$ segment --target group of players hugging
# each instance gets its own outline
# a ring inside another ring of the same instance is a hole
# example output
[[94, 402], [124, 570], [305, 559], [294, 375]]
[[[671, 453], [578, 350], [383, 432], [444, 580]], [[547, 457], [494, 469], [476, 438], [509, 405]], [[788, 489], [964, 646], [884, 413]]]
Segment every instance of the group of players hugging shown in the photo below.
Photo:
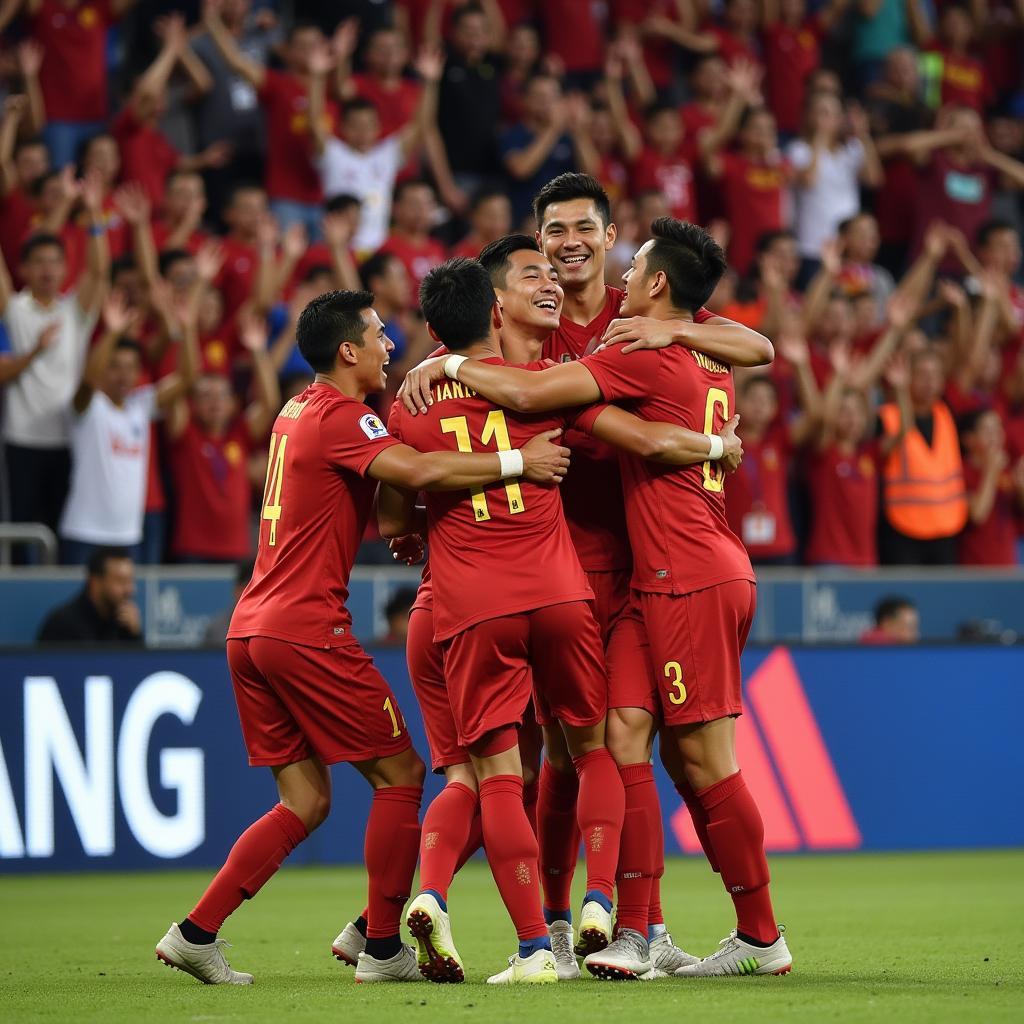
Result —
[[[241, 835], [199, 902], [156, 946], [158, 959], [207, 983], [250, 984], [253, 976], [230, 968], [217, 935], [226, 917], [264, 885], [331, 809], [330, 764], [349, 761], [374, 789], [364, 842], [369, 904], [332, 944], [360, 982], [465, 980], [446, 901], [454, 875], [481, 845], [520, 944], [491, 984], [554, 983], [591, 975], [610, 980], [788, 973], [793, 961], [773, 913], [761, 818], [735, 759], [735, 718], [742, 712], [740, 657], [755, 611], [755, 578], [744, 547], [725, 522], [723, 485], [743, 455], [735, 432], [733, 367], [770, 363], [773, 349], [765, 337], [703, 309], [727, 265], [721, 248], [700, 227], [666, 218], [656, 221], [617, 290], [605, 285], [605, 256], [616, 240], [606, 194], [589, 176], [565, 173], [536, 195], [537, 238], [514, 234], [489, 245], [477, 260], [451, 259], [426, 275], [420, 308], [439, 351], [408, 374], [385, 425], [363, 400], [384, 390], [391, 343], [366, 291], [319, 295], [300, 315], [296, 341], [316, 380], [281, 410], [273, 427], [255, 570], [231, 620], [226, 652], [250, 764], [272, 769], [280, 801]], [[407, 658], [435, 770], [448, 783], [419, 820], [425, 770], [390, 687], [351, 633], [346, 587], [368, 516], [374, 511], [397, 559], [417, 563], [429, 543], [429, 561], [409, 623]], [[674, 945], [661, 913], [662, 819], [651, 763], [655, 736], [663, 763], [688, 809], [707, 859], [733, 900], [738, 923], [716, 952], [700, 960]], [[587, 890], [574, 928], [569, 891], [582, 842]], [[407, 906], [418, 861], [421, 890]], [[417, 946], [401, 940], [402, 916]]]

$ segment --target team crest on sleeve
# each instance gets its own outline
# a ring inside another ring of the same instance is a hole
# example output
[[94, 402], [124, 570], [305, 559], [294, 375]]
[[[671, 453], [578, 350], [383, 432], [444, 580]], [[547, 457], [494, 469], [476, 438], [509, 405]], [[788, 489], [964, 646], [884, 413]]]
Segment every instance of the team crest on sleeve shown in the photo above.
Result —
[[388, 436], [388, 432], [386, 427], [376, 415], [371, 413], [363, 416], [359, 421], [359, 426], [369, 439], [374, 440]]

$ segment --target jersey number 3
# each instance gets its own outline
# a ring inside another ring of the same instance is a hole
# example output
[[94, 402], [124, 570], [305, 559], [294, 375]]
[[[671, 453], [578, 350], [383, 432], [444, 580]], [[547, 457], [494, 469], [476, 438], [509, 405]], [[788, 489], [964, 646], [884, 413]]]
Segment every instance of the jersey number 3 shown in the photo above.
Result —
[[[481, 444], [487, 446], [493, 438], [498, 451], [511, 451], [511, 443], [503, 410], [491, 410], [487, 416], [480, 440]], [[468, 422], [465, 416], [442, 418], [440, 424], [442, 432], [454, 434], [458, 450], [467, 454], [473, 451]], [[470, 491], [475, 523], [487, 522], [491, 517], [485, 493], [482, 488], [475, 488]], [[513, 480], [506, 481], [504, 486], [510, 514], [518, 514], [524, 511], [525, 507], [519, 483]]]
[[[723, 421], [729, 421], [729, 397], [727, 392], [719, 388], [709, 388], [706, 399], [704, 433], [709, 434], [715, 433], [715, 421], [716, 413], [720, 408]], [[718, 492], [723, 491], [724, 481], [724, 472], [718, 463], [708, 460], [703, 463], [703, 487], [709, 491]]]
[[262, 511], [262, 519], [269, 521], [268, 546], [275, 546], [277, 538], [277, 527], [282, 511], [281, 501], [284, 470], [284, 462], [288, 435], [274, 433], [271, 437], [264, 497]]

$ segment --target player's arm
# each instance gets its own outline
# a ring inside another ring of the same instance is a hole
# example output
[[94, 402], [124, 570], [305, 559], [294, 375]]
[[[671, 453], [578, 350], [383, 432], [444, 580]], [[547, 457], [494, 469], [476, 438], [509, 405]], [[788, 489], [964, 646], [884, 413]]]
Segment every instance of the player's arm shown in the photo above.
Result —
[[245, 55], [225, 25], [221, 17], [221, 0], [207, 0], [203, 5], [203, 18], [204, 26], [225, 61], [233, 72], [246, 80], [257, 90], [262, 87], [266, 77], [266, 69]]
[[569, 464], [570, 450], [552, 442], [561, 434], [560, 428], [538, 434], [520, 449], [499, 453], [421, 452], [405, 444], [397, 444], [384, 449], [369, 465], [366, 474], [382, 483], [416, 492], [423, 490], [434, 491], [461, 490], [483, 486], [506, 478], [523, 477], [538, 484], [556, 484], [564, 478]]
[[389, 539], [404, 536], [419, 532], [425, 528], [422, 512], [416, 505], [416, 492], [382, 483], [378, 487], [376, 498], [376, 510], [378, 530], [382, 538]]
[[732, 366], [759, 366], [770, 364], [774, 358], [774, 347], [768, 338], [746, 326], [720, 316], [713, 316], [701, 323], [685, 320], [661, 320], [645, 317], [630, 317], [611, 321], [602, 338], [602, 345], [625, 344], [624, 353], [644, 348], [657, 349], [679, 344], [705, 353]]
[[734, 431], [740, 417], [735, 416], [725, 425], [720, 434], [710, 435], [693, 431], [673, 423], [646, 421], [612, 404], [603, 408], [592, 423], [585, 426], [588, 433], [629, 453], [648, 460], [675, 465], [690, 465], [707, 461], [721, 461], [729, 472], [735, 470], [742, 459], [742, 442]]
[[425, 413], [432, 402], [431, 385], [447, 375], [470, 387], [494, 403], [517, 412], [534, 413], [590, 404], [602, 398], [600, 388], [590, 371], [580, 362], [563, 363], [541, 371], [532, 371], [447, 355], [427, 360], [409, 371], [398, 394], [410, 414]]

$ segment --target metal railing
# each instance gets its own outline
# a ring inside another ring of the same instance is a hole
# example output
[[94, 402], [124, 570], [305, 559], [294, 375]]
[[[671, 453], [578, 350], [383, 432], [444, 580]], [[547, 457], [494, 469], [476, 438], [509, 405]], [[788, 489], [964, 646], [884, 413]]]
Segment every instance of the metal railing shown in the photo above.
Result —
[[10, 523], [0, 522], [0, 565], [11, 565], [11, 552], [13, 544], [25, 543], [34, 545], [39, 548], [42, 556], [39, 564], [51, 566], [56, 564], [58, 548], [56, 535], [46, 526], [40, 523], [29, 522], [21, 523]]

